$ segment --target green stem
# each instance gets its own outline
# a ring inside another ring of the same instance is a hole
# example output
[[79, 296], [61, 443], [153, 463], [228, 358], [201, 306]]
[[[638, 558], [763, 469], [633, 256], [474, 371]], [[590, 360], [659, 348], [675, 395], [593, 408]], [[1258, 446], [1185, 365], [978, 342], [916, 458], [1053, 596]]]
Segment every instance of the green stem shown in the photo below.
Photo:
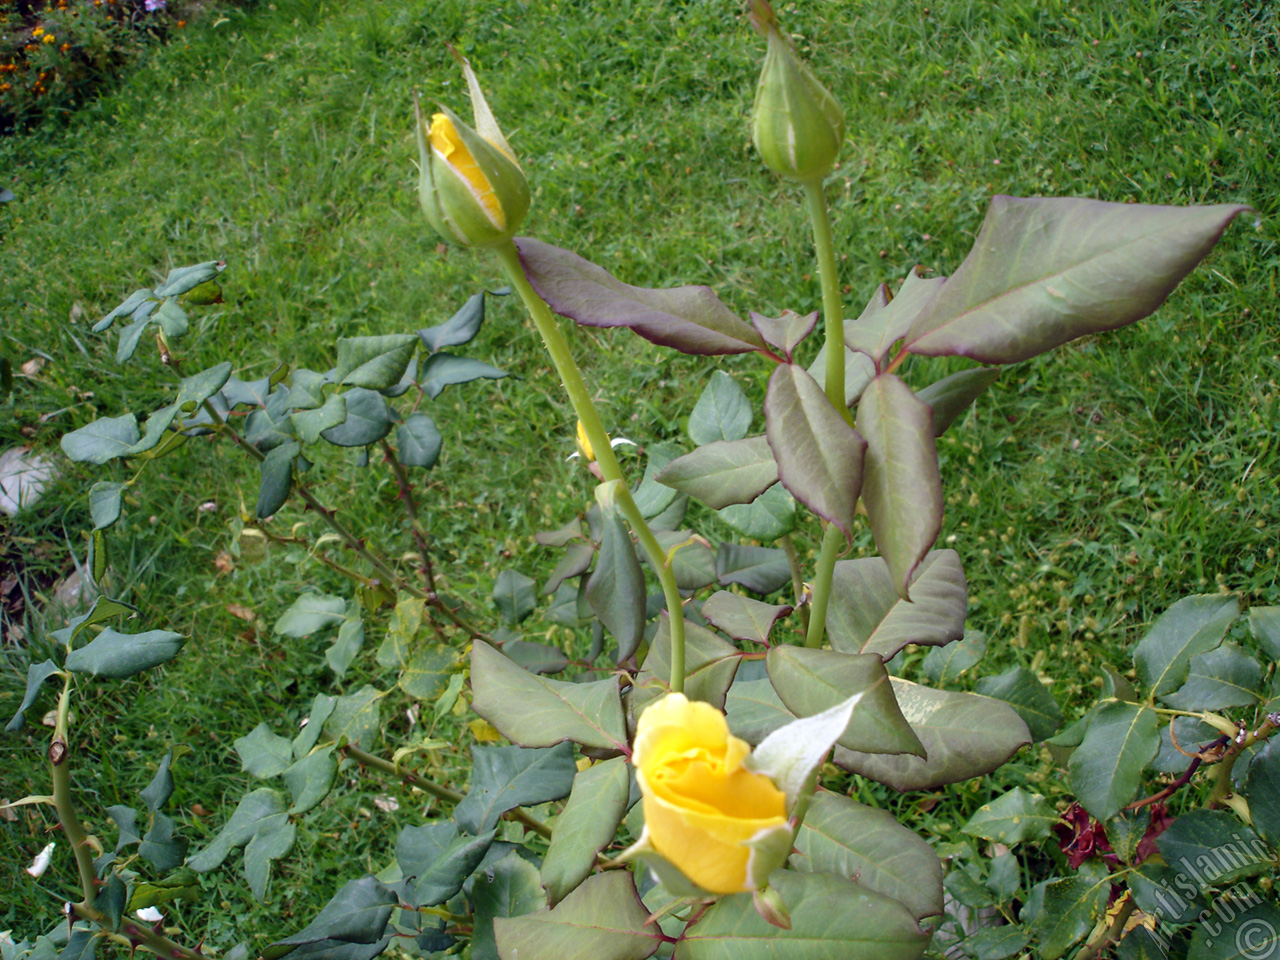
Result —
[[[174, 941], [155, 930], [147, 923], [126, 917], [122, 919], [117, 933], [112, 938], [131, 946], [140, 947], [165, 960], [208, 960], [207, 956]], [[88, 920], [110, 930], [112, 921], [105, 913], [85, 904], [70, 904], [67, 912], [77, 919]]]
[[670, 688], [673, 692], [682, 692], [684, 683], [685, 644], [682, 602], [673, 571], [667, 562], [667, 557], [631, 496], [623, 474], [585, 382], [554, 315], [526, 278], [514, 243], [507, 243], [495, 249], [509, 280], [520, 295], [542, 338], [590, 445], [605, 481], [620, 481], [618, 502], [662, 587], [669, 617], [672, 646]]
[[785, 534], [778, 539], [778, 543], [785, 553], [789, 564], [795, 601], [795, 605], [799, 611], [803, 633], [807, 636], [810, 622], [810, 611], [809, 604], [805, 602], [803, 572], [796, 547], [790, 534]]
[[820, 648], [823, 641], [826, 617], [833, 579], [834, 566], [844, 543], [844, 536], [835, 524], [828, 524], [825, 531], [814, 580], [812, 606], [805, 643], [806, 648]]
[[1270, 737], [1279, 728], [1268, 717], [1257, 730], [1238, 739], [1233, 739], [1226, 753], [1217, 767], [1214, 785], [1209, 802], [1210, 806], [1225, 806], [1231, 808], [1246, 823], [1252, 823], [1247, 803], [1243, 798], [1236, 795], [1233, 786], [1232, 774], [1235, 763], [1247, 748]]
[[81, 902], [85, 907], [92, 908], [96, 897], [97, 880], [87, 834], [78, 818], [71, 787], [69, 736], [68, 732], [71, 677], [64, 674], [64, 683], [58, 703], [54, 735], [48, 754], [51, 766], [52, 794], [60, 825], [72, 849], [78, 870], [83, 898]]
[[826, 204], [822, 178], [804, 183], [806, 203], [811, 223], [822, 291], [826, 351], [824, 381], [824, 390], [831, 403], [852, 427], [853, 421], [845, 401], [845, 350], [843, 332], [843, 308], [831, 226]]

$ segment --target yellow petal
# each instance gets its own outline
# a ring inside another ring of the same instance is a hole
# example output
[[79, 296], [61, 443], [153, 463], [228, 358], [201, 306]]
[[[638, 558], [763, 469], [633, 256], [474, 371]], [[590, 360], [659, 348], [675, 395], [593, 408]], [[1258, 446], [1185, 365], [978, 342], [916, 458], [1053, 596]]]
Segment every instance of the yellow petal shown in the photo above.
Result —
[[467, 183], [473, 194], [497, 229], [505, 229], [506, 219], [500, 202], [488, 180], [459, 136], [450, 118], [446, 114], [438, 113], [433, 115], [429, 135], [429, 143], [438, 156]]

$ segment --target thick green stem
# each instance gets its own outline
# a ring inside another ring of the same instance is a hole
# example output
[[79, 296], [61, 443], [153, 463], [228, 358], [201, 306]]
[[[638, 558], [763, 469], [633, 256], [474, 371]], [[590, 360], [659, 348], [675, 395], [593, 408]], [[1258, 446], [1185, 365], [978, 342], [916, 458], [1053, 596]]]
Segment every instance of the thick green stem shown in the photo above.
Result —
[[832, 585], [834, 566], [844, 543], [844, 536], [835, 524], [827, 524], [815, 574], [812, 605], [805, 643], [806, 648], [819, 648], [823, 641], [827, 611]]
[[[208, 960], [208, 956], [182, 945], [158, 932], [147, 923], [126, 917], [122, 919], [118, 932], [110, 937], [125, 946], [139, 947], [167, 960]], [[69, 914], [76, 919], [90, 921], [110, 930], [112, 923], [111, 918], [101, 911], [84, 904], [73, 904], [68, 907]]]
[[60, 825], [73, 851], [79, 875], [84, 906], [92, 909], [96, 896], [97, 880], [87, 834], [78, 818], [71, 787], [70, 752], [68, 728], [71, 681], [69, 676], [64, 675], [64, 683], [58, 703], [54, 735], [48, 753], [51, 767], [52, 795]]
[[845, 401], [845, 350], [843, 332], [843, 308], [831, 226], [826, 204], [822, 178], [804, 183], [806, 203], [811, 223], [823, 297], [823, 318], [825, 333], [825, 351], [824, 390], [831, 403], [851, 426], [853, 421]]
[[685, 643], [682, 604], [674, 574], [660, 545], [631, 497], [623, 474], [585, 382], [554, 315], [526, 278], [514, 243], [508, 243], [495, 249], [509, 280], [520, 295], [541, 336], [583, 429], [605, 481], [620, 481], [618, 501], [663, 590], [669, 616], [672, 646], [670, 690], [681, 693], [684, 683]]

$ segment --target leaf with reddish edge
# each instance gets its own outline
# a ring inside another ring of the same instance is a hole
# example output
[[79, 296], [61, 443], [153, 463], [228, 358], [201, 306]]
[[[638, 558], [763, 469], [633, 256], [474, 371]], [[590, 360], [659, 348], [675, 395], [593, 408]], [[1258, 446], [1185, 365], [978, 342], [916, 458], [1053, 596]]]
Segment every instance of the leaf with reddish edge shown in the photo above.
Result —
[[923, 269], [918, 266], [912, 269], [902, 283], [896, 296], [889, 298], [887, 287], [882, 284], [860, 317], [853, 321], [846, 321], [844, 330], [845, 342], [848, 347], [870, 357], [879, 368], [894, 343], [905, 336], [912, 323], [942, 286], [946, 277], [924, 279], [919, 272]]
[[1080, 198], [1021, 198], [995, 195], [972, 250], [941, 291], [916, 318], [906, 336], [906, 350], [920, 355], [962, 355], [987, 363], [1009, 364], [1024, 360], [1084, 335], [1119, 328], [1145, 317], [1159, 307], [1177, 285], [1210, 251], [1232, 219], [1249, 208], [1243, 205], [1177, 207], [1103, 202]]
[[532, 286], [554, 311], [588, 327], [628, 327], [652, 342], [695, 355], [724, 355], [758, 351], [772, 356], [760, 334], [728, 309], [709, 287], [692, 285], [662, 290], [636, 287], [621, 282], [600, 267], [571, 252], [530, 238], [518, 237], [515, 242], [524, 271]]
[[866, 445], [862, 493], [877, 549], [889, 565], [895, 589], [905, 599], [909, 599], [909, 586], [919, 563], [933, 546], [942, 525], [943, 499], [931, 409], [919, 399], [903, 381], [891, 374], [881, 374], [864, 391], [857, 410], [856, 426]]
[[780, 364], [770, 378], [765, 399], [766, 435], [777, 462], [781, 482], [799, 500], [824, 519], [835, 524], [847, 537], [851, 537], [855, 508], [862, 486], [866, 442], [841, 416], [812, 377], [800, 365]]
[[711, 624], [735, 639], [751, 641], [767, 645], [769, 635], [775, 623], [782, 617], [792, 612], [793, 606], [769, 604], [726, 591], [718, 591], [704, 603], [701, 613]]
[[877, 653], [887, 661], [908, 644], [942, 646], [962, 638], [967, 608], [967, 585], [959, 555], [953, 550], [931, 551], [919, 566], [910, 602], [904, 601], [895, 591], [889, 570], [883, 558], [872, 557], [838, 561], [834, 569], [832, 595], [826, 625], [833, 648], [846, 653]]
[[751, 324], [759, 332], [766, 342], [780, 351], [789, 363], [795, 348], [813, 332], [819, 315], [817, 311], [802, 316], [790, 310], [784, 310], [779, 318], [771, 318], [751, 311], [749, 315]]

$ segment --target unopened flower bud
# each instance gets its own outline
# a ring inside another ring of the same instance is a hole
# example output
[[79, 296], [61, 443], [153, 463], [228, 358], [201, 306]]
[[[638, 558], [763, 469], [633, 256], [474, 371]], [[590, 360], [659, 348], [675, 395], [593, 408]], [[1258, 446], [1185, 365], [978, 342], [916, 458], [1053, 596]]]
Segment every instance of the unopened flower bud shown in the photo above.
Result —
[[767, 40], [767, 52], [755, 100], [753, 120], [753, 140], [766, 166], [788, 180], [805, 182], [824, 177], [833, 167], [844, 137], [843, 109], [797, 54], [790, 40], [782, 34], [775, 14], [766, 0], [751, 0], [751, 18], [754, 26]]
[[469, 126], [443, 106], [427, 123], [415, 102], [415, 114], [420, 161], [419, 192], [421, 206], [431, 226], [445, 238], [465, 246], [496, 246], [514, 237], [530, 207], [530, 193], [525, 176], [491, 114], [468, 62], [459, 56], [469, 86], [477, 128]]

